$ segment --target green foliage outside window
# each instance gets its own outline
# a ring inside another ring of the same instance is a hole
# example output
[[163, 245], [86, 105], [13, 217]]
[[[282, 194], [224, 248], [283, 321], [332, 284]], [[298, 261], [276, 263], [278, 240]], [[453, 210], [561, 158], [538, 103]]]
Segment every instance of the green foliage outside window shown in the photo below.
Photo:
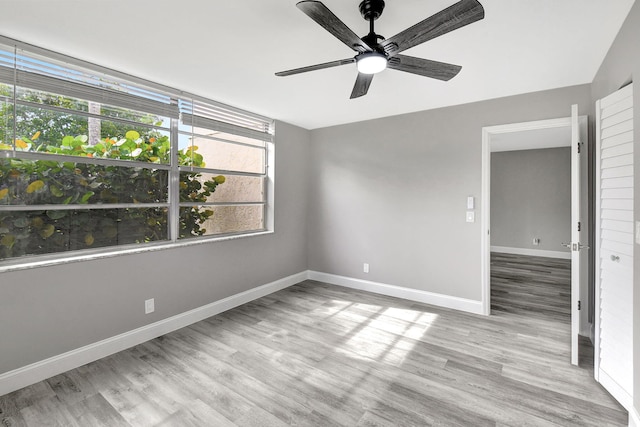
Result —
[[[115, 203], [167, 203], [168, 171], [153, 168], [152, 164], [170, 164], [170, 139], [152, 131], [143, 136], [136, 130], [128, 130], [119, 138], [103, 137], [96, 145], [89, 145], [87, 135], [63, 136], [58, 144], [51, 144], [51, 138], [39, 144], [40, 132], [15, 140], [15, 150], [20, 151], [70, 155], [91, 158], [130, 160], [148, 162], [150, 167], [131, 167], [79, 162], [48, 160], [34, 160], [22, 158], [11, 158], [0, 160], [0, 205], [63, 205], [76, 204], [87, 205], [87, 209], [57, 210], [59, 209], [10, 211], [0, 209], [0, 259], [84, 249], [163, 240], [168, 238], [168, 209], [164, 207], [148, 207], [116, 209], [91, 209], [92, 207]], [[203, 182], [199, 173], [181, 173], [179, 180], [180, 202], [203, 203], [226, 180], [222, 175]], [[196, 207], [183, 208], [179, 221], [179, 238], [202, 236], [206, 231], [201, 225], [214, 214], [212, 210]], [[204, 167], [203, 159], [194, 146], [178, 151], [178, 165]], [[0, 143], [0, 150], [14, 149], [11, 145]]]
[[[12, 102], [0, 103], [0, 142], [11, 142], [13, 132], [13, 121], [15, 120], [16, 131], [17, 135], [31, 135], [37, 130], [45, 137], [55, 145], [68, 135], [89, 135], [88, 119], [76, 113], [80, 111], [85, 112], [89, 111], [89, 102], [50, 93], [26, 89], [19, 89], [17, 95], [20, 100], [31, 103], [31, 106], [18, 105], [15, 110]], [[138, 126], [106, 120], [109, 118], [122, 119], [147, 125], [158, 124], [159, 118], [151, 114], [140, 113], [125, 109], [112, 107], [97, 104], [98, 112], [103, 118], [100, 123], [100, 138], [110, 138], [123, 135], [128, 131], [134, 130], [145, 136], [150, 133], [150, 128], [145, 126]], [[12, 99], [14, 90], [12, 86], [0, 83], [0, 98]], [[33, 104], [39, 104], [42, 108], [34, 107]], [[59, 109], [46, 109], [52, 106]]]

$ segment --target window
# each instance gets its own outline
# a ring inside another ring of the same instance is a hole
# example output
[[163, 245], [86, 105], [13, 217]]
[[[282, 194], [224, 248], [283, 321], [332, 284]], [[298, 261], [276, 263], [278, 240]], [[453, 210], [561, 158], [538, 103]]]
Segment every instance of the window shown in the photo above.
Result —
[[273, 120], [158, 85], [0, 37], [0, 262], [36, 255], [58, 254], [75, 251], [172, 243], [189, 239], [209, 238], [269, 230], [267, 212], [271, 169], [268, 163], [273, 147]]

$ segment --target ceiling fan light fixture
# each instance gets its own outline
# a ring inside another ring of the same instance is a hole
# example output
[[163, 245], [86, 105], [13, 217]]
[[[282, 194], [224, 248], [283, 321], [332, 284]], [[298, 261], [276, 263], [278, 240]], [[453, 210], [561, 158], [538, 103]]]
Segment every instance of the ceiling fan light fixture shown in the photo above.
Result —
[[357, 68], [360, 73], [367, 74], [374, 74], [378, 73], [382, 71], [386, 68], [387, 64], [387, 58], [384, 54], [377, 52], [368, 52], [360, 54], [356, 58], [357, 64]]

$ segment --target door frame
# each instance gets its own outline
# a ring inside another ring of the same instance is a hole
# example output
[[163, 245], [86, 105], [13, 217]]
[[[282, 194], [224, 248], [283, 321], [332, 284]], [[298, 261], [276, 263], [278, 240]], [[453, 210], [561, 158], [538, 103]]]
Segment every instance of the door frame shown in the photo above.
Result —
[[[490, 126], [482, 127], [482, 145], [481, 212], [481, 296], [481, 307], [483, 315], [490, 315], [491, 308], [490, 265], [491, 242], [490, 233], [490, 183], [491, 161], [491, 140], [493, 136], [502, 134], [534, 130], [558, 128], [563, 127], [571, 128], [571, 116], [561, 118]], [[586, 130], [587, 122], [587, 116], [578, 116], [580, 134]], [[586, 276], [581, 280], [589, 280]], [[572, 311], [578, 308], [572, 307]]]

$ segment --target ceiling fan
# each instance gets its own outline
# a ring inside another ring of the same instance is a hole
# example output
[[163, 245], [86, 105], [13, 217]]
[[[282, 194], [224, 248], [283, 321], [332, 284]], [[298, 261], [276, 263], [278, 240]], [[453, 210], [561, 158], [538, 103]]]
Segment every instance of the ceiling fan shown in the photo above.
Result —
[[384, 0], [363, 0], [358, 7], [364, 19], [369, 21], [369, 33], [361, 38], [350, 29], [320, 1], [304, 0], [296, 4], [300, 10], [357, 53], [355, 57], [279, 72], [275, 76], [286, 76], [353, 63], [357, 63], [358, 75], [350, 99], [357, 98], [366, 94], [372, 81], [374, 74], [389, 68], [446, 81], [457, 75], [462, 67], [457, 65], [429, 60], [399, 54], [405, 50], [484, 18], [484, 9], [477, 0], [462, 0], [403, 31], [387, 39], [374, 32], [374, 21], [380, 17], [385, 7]]

